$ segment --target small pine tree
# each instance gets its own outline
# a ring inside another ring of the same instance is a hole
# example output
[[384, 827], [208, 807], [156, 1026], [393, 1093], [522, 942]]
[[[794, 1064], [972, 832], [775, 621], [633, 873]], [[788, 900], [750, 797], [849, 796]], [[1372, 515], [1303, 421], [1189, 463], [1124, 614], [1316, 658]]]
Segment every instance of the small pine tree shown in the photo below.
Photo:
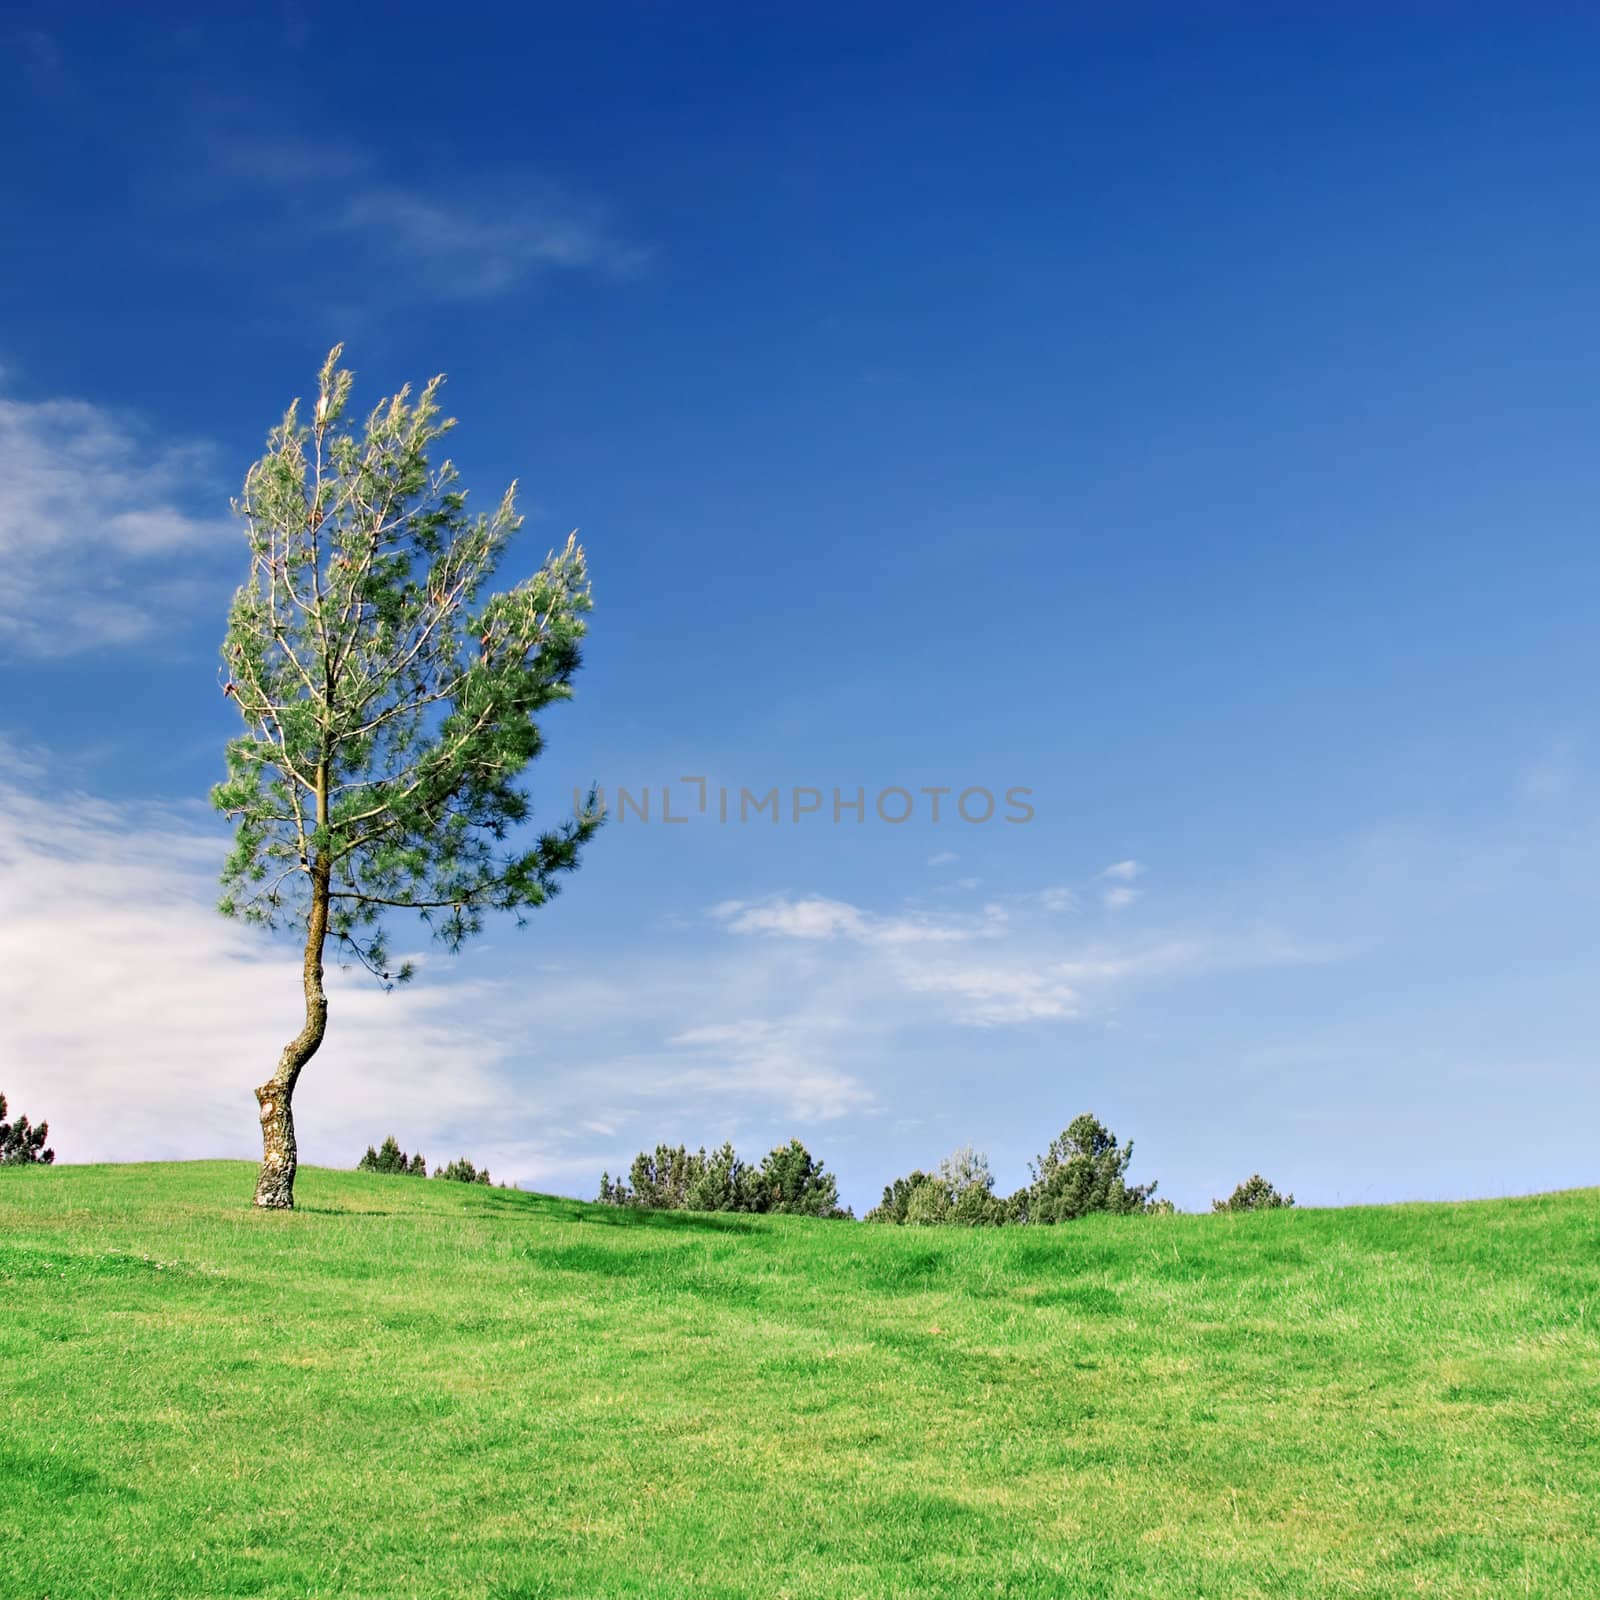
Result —
[[918, 1169], [885, 1187], [882, 1202], [866, 1215], [868, 1221], [901, 1225], [955, 1224], [969, 1226], [996, 1226], [1008, 1220], [1006, 1203], [995, 1195], [988, 1159], [969, 1145], [955, 1151], [931, 1174]]
[[685, 1199], [686, 1209], [704, 1212], [736, 1212], [750, 1210], [750, 1171], [737, 1156], [731, 1142], [726, 1142], [708, 1157], [703, 1149], [692, 1159]]
[[633, 1160], [626, 1180], [602, 1173], [598, 1203], [646, 1209], [760, 1213], [765, 1212], [841, 1217], [851, 1214], [838, 1206], [837, 1182], [797, 1139], [775, 1148], [755, 1170], [739, 1158], [730, 1142], [707, 1154], [704, 1146], [691, 1153], [685, 1145], [658, 1144], [653, 1151], [641, 1151]]
[[929, 1226], [946, 1224], [951, 1221], [952, 1203], [948, 1189], [935, 1178], [926, 1178], [911, 1190], [907, 1200], [905, 1222], [909, 1226]]
[[375, 1150], [370, 1144], [357, 1166], [357, 1170], [393, 1175], [427, 1176], [425, 1159], [421, 1152], [409, 1157], [399, 1145], [394, 1136], [390, 1135], [384, 1141], [381, 1148]]
[[1033, 1165], [1033, 1180], [1024, 1197], [1014, 1197], [1025, 1206], [1026, 1222], [1051, 1224], [1098, 1212], [1125, 1214], [1143, 1211], [1149, 1206], [1157, 1184], [1130, 1186], [1125, 1176], [1133, 1154], [1133, 1144], [1120, 1145], [1118, 1139], [1090, 1113], [1076, 1118]]
[[911, 1193], [929, 1176], [918, 1168], [908, 1175], [896, 1178], [889, 1184], [884, 1186], [882, 1198], [878, 1206], [871, 1208], [866, 1214], [864, 1220], [868, 1222], [889, 1225], [904, 1225]]
[[20, 1116], [14, 1125], [5, 1121], [7, 1105], [4, 1095], [0, 1093], [0, 1165], [53, 1164], [55, 1158], [54, 1151], [46, 1146], [48, 1135], [48, 1122], [31, 1127], [27, 1116]]
[[1244, 1212], [1294, 1207], [1295, 1202], [1293, 1194], [1282, 1194], [1267, 1180], [1258, 1173], [1239, 1185], [1226, 1200], [1213, 1199], [1212, 1212]]
[[630, 1166], [629, 1185], [634, 1196], [634, 1204], [650, 1209], [682, 1209], [690, 1178], [690, 1160], [685, 1145], [672, 1147], [659, 1143], [653, 1154], [641, 1151]]
[[453, 1181], [491, 1186], [491, 1181], [488, 1168], [479, 1169], [467, 1158], [462, 1157], [454, 1160], [446, 1166], [436, 1168], [433, 1177]]
[[841, 1219], [850, 1213], [838, 1204], [837, 1181], [797, 1138], [777, 1147], [766, 1156], [751, 1180], [752, 1209], [765, 1212]]

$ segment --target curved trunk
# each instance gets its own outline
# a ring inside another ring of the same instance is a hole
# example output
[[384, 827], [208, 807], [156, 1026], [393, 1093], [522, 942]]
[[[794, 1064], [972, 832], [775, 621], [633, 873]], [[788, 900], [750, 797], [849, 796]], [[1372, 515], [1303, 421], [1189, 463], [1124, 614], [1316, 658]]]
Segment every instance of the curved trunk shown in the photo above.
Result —
[[325, 856], [312, 867], [312, 890], [303, 968], [305, 1020], [301, 1030], [286, 1044], [273, 1077], [256, 1089], [263, 1140], [263, 1157], [254, 1199], [255, 1206], [270, 1209], [292, 1209], [297, 1156], [291, 1105], [294, 1086], [301, 1070], [319, 1048], [325, 1034], [328, 1007], [323, 984], [323, 954], [328, 928], [331, 869]]

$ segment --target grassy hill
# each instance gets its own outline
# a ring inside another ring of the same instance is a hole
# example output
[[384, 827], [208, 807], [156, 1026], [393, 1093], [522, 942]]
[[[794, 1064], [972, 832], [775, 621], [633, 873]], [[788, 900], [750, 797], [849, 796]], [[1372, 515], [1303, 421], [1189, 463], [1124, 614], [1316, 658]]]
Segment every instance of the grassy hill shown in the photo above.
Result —
[[9, 1596], [691, 1596], [1280, 1597], [1600, 1596], [1600, 1192], [1481, 1203], [1206, 1217], [1099, 1219], [1049, 1230], [890, 1230], [842, 1223], [627, 1213], [485, 1188], [305, 1169], [294, 1216], [251, 1211], [251, 1167], [199, 1164], [0, 1170], [0, 1591]]

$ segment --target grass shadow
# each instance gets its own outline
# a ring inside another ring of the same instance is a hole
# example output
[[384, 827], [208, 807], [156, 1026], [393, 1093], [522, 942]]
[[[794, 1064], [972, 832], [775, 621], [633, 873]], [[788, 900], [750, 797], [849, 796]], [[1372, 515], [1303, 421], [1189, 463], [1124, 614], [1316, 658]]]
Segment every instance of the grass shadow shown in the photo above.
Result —
[[734, 1214], [659, 1211], [642, 1208], [583, 1205], [577, 1202], [553, 1202], [540, 1207], [541, 1214], [554, 1220], [608, 1227], [657, 1229], [678, 1232], [708, 1232], [750, 1234], [767, 1232], [764, 1225], [755, 1218]]

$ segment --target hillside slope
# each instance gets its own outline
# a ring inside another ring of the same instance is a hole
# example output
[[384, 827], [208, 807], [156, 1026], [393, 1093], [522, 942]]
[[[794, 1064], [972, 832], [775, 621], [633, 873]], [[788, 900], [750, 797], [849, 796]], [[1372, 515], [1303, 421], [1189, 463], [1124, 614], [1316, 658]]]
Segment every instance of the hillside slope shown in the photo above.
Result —
[[0, 1592], [20, 1596], [895, 1596], [1426, 1597], [1600, 1595], [1600, 1194], [1235, 1217], [1099, 1219], [1052, 1230], [895, 1230], [798, 1220], [634, 1214], [485, 1188], [304, 1169], [296, 1215], [250, 1210], [252, 1170], [241, 1163], [0, 1170]]

